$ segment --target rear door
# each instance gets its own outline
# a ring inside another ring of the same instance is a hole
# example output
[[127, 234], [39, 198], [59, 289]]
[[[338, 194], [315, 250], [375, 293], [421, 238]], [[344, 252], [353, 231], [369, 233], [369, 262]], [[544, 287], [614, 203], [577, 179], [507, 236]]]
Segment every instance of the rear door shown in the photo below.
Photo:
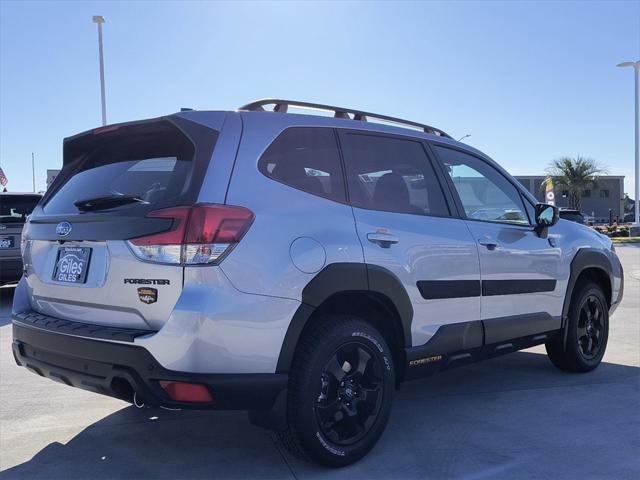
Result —
[[[32, 293], [32, 308], [38, 312], [60, 318], [91, 323], [134, 328], [159, 329], [170, 315], [182, 290], [183, 268], [167, 256], [166, 263], [142, 261], [132, 253], [126, 240], [171, 230], [176, 227], [174, 219], [149, 216], [150, 212], [195, 203], [219, 133], [214, 129], [175, 116], [171, 118], [104, 128], [65, 140], [64, 168], [25, 227], [27, 283]], [[225, 115], [220, 112], [217, 124], [221, 125]], [[223, 203], [224, 191], [218, 195]]]
[[566, 281], [560, 248], [552, 246], [547, 238], [541, 238], [534, 230], [527, 208], [519, 191], [510, 179], [484, 159], [459, 150], [442, 146], [434, 146], [435, 150], [450, 178], [450, 184], [465, 216], [467, 225], [478, 245], [482, 283], [482, 318], [485, 324], [485, 337], [488, 344], [552, 330], [560, 327], [560, 319]]
[[[412, 342], [414, 346], [425, 344], [442, 325], [480, 320], [479, 264], [476, 245], [463, 221], [453, 216], [437, 175], [422, 143], [418, 140], [405, 137], [341, 130], [339, 134], [345, 165], [350, 198], [366, 263], [383, 267], [394, 273], [403, 284], [413, 305]], [[467, 335], [460, 349], [479, 347], [482, 340], [481, 331], [479, 336]]]

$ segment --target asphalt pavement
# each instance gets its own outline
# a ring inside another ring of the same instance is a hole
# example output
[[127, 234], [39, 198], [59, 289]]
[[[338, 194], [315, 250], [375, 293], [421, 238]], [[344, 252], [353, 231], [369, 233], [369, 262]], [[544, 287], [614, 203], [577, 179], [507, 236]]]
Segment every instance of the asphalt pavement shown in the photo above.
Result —
[[640, 245], [617, 247], [625, 269], [625, 298], [612, 318], [609, 343], [602, 366], [589, 374], [569, 374], [558, 371], [549, 363], [542, 346], [443, 373], [431, 378], [404, 384], [395, 397], [393, 412], [387, 428], [376, 448], [359, 463], [340, 470], [325, 469], [291, 457], [269, 432], [250, 425], [244, 412], [209, 412], [138, 409], [124, 402], [71, 388], [40, 377], [16, 366], [11, 353], [10, 305], [13, 292], [11, 288], [0, 288], [0, 479], [136, 479], [159, 478], [183, 479], [202, 478], [363, 478], [478, 479], [489, 478], [640, 479]]

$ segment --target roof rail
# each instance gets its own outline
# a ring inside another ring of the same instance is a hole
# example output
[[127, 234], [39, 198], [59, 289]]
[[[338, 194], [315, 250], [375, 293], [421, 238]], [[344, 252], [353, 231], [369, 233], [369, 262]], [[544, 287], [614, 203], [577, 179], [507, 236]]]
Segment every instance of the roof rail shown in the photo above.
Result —
[[[379, 114], [346, 108], [293, 100], [275, 99], [262, 99], [250, 103], [239, 108], [242, 111], [270, 111], [282, 113], [287, 113], [289, 107], [294, 107], [318, 110], [332, 111], [335, 118], [350, 119], [360, 121], [367, 121], [367, 118], [373, 118], [395, 124], [414, 127], [422, 130], [426, 133], [432, 134], [448, 138], [452, 138], [448, 134], [441, 130], [431, 126], [411, 121]], [[263, 107], [269, 105], [273, 105], [273, 110], [268, 110]]]

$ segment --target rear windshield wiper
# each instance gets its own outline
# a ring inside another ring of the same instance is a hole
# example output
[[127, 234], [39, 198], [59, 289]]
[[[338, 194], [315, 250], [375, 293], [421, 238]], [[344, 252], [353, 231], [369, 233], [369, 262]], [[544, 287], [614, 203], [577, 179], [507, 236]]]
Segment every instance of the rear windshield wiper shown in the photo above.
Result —
[[138, 196], [128, 195], [114, 195], [76, 201], [74, 204], [80, 211], [90, 211], [103, 210], [112, 208], [132, 203], [142, 203], [147, 204], [147, 202]]

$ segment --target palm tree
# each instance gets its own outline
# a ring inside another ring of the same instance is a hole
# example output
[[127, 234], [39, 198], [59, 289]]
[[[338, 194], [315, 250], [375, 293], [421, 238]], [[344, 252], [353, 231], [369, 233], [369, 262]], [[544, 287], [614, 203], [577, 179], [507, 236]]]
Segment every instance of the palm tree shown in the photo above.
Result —
[[581, 206], [580, 198], [584, 191], [597, 185], [598, 177], [603, 174], [607, 173], [606, 168], [602, 167], [593, 159], [577, 156], [576, 158], [564, 157], [552, 161], [547, 170], [548, 176], [541, 186], [544, 190], [548, 182], [552, 182], [554, 187], [564, 187], [569, 193], [569, 208], [580, 210]]

